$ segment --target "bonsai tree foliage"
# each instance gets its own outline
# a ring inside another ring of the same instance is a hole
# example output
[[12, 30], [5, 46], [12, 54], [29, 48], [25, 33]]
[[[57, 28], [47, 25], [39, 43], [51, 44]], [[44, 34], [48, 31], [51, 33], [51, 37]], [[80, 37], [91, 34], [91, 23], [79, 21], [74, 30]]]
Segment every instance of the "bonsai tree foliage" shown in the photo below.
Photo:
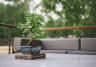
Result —
[[22, 31], [25, 36], [26, 34], [28, 38], [29, 35], [31, 39], [38, 39], [42, 32], [40, 28], [41, 28], [44, 23], [44, 18], [40, 15], [34, 13], [26, 12], [25, 15], [26, 22], [22, 23], [20, 23], [17, 25], [17, 29], [18, 28]]

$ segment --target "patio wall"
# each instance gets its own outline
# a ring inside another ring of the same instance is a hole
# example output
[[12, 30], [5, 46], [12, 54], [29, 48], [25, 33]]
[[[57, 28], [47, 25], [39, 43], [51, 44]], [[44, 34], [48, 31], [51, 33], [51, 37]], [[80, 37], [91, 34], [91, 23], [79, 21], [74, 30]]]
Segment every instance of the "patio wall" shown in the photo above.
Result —
[[[44, 50], [41, 51], [48, 52], [52, 52], [55, 53], [53, 52], [58, 53], [62, 53], [77, 54], [96, 54], [96, 38], [65, 38], [59, 39], [55, 38], [57, 39], [40, 39], [42, 43], [43, 47], [44, 45]], [[18, 51], [21, 45], [21, 42], [22, 38], [16, 38], [13, 40], [15, 40], [13, 44], [15, 49], [17, 48]]]

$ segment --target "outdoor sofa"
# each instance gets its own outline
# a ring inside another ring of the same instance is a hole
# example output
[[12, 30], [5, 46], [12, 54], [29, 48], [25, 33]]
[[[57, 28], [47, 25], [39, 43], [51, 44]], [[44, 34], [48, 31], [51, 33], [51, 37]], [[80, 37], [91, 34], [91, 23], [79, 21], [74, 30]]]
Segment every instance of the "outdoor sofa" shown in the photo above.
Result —
[[[62, 39], [58, 38], [48, 38], [50, 39], [46, 38], [48, 39], [40, 39], [40, 40], [42, 44], [43, 50], [42, 48], [41, 52], [50, 53], [57, 53], [72, 54], [89, 54], [87, 55], [93, 54], [91, 55], [96, 55], [96, 38], [60, 38]], [[27, 42], [25, 41], [30, 39], [26, 38], [21, 38], [15, 37], [13, 43], [13, 50], [14, 50], [18, 52], [22, 46], [23, 45], [24, 46], [25, 46], [27, 45], [23, 44]], [[22, 45], [22, 41], [24, 42]]]

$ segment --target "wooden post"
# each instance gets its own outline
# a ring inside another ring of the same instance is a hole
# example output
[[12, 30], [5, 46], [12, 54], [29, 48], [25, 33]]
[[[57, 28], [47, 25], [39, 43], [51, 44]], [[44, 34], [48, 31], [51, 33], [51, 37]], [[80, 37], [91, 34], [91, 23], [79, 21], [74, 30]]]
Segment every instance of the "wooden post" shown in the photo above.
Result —
[[10, 55], [11, 52], [12, 42], [11, 43], [12, 38], [11, 33], [11, 29], [17, 27], [15, 25], [3, 24], [1, 22], [0, 26], [3, 27], [9, 28], [8, 29], [8, 36], [9, 44], [8, 42], [9, 48], [8, 50]]
[[8, 43], [9, 47], [9, 55], [11, 52], [11, 34], [10, 29], [8, 29], [8, 33], [9, 45]]

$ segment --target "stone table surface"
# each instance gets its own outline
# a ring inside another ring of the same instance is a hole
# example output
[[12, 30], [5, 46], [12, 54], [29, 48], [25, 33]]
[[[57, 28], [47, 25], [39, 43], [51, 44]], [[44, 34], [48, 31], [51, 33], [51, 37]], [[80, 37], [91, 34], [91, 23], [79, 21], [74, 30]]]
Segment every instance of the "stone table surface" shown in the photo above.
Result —
[[13, 54], [8, 55], [10, 54], [4, 54], [0, 55], [0, 67], [96, 67], [96, 55], [83, 55], [69, 54], [63, 54], [57, 53], [59, 54], [53, 53], [46, 53], [46, 59], [31, 60], [19, 60], [15, 59], [15, 55]]

